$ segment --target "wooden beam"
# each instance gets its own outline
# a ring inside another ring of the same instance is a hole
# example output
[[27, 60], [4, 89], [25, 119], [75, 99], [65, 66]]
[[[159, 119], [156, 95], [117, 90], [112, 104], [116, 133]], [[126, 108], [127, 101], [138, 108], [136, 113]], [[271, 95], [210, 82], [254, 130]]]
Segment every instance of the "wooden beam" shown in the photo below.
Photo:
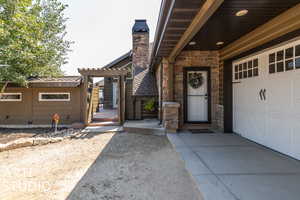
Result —
[[124, 69], [106, 69], [88, 68], [78, 69], [78, 71], [81, 75], [85, 76], [96, 77], [104, 77], [121, 76], [125, 76], [128, 72], [128, 70], [123, 68]]
[[174, 8], [174, 12], [197, 12], [198, 10], [199, 9], [193, 8]]
[[168, 59], [168, 60], [173, 61], [174, 61], [176, 57], [181, 51], [185, 46], [195, 35], [203, 26], [212, 15], [219, 7], [223, 2], [225, 0], [206, 0], [206, 1], [201, 8], [189, 26], [186, 30], [174, 49], [173, 50], [170, 55]]
[[251, 49], [261, 45], [281, 36], [300, 28], [300, 4], [297, 4], [295, 7], [291, 8], [283, 13], [274, 18], [268, 22], [262, 25], [251, 32], [243, 36], [239, 39], [220, 50], [220, 56], [222, 60], [228, 59], [238, 55]]

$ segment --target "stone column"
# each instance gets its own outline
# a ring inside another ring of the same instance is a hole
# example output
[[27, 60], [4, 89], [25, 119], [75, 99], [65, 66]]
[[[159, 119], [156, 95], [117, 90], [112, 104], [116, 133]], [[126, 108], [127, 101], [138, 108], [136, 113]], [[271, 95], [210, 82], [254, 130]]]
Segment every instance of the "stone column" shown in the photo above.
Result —
[[179, 110], [180, 104], [176, 102], [164, 102], [163, 105], [163, 125], [167, 132], [177, 132], [177, 131], [179, 127]]

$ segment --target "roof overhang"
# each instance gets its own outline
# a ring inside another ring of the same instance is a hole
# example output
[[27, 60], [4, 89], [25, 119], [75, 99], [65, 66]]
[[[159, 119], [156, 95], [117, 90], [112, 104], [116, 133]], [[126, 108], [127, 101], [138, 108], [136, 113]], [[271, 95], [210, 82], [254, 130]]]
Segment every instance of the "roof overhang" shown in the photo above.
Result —
[[[283, 3], [282, 0], [225, 0], [196, 0], [163, 0], [161, 8], [155, 37], [154, 46], [151, 56], [151, 68], [155, 67], [163, 57], [173, 62], [182, 50], [216, 50], [220, 51], [221, 59], [227, 59], [233, 57], [257, 46], [270, 41], [275, 38], [300, 28], [300, 5], [298, 0], [287, 0]], [[245, 8], [249, 9], [249, 14], [244, 17], [236, 17], [236, 12]], [[225, 41], [224, 45], [218, 46], [215, 44], [220, 41]], [[188, 44], [192, 41], [196, 41], [197, 45], [193, 46]], [[197, 7], [194, 2], [198, 2]]]
[[167, 57], [171, 61], [175, 59], [178, 54], [185, 46], [195, 34], [196, 34], [209, 18], [217, 9], [221, 5], [224, 0], [163, 0], [161, 7], [155, 36], [154, 45], [151, 56], [151, 66], [158, 60], [163, 57]]

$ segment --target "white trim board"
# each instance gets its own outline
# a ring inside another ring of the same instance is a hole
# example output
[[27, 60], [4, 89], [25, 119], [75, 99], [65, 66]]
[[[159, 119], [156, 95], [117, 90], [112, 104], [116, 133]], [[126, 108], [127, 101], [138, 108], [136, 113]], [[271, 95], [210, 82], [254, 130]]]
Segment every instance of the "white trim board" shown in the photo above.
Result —
[[[69, 92], [39, 92], [39, 93], [38, 97], [39, 96], [38, 100], [41, 101], [46, 102], [61, 101], [70, 101], [71, 99], [71, 93]], [[42, 99], [42, 95], [43, 95], [45, 94], [49, 95], [48, 94], [52, 95], [51, 94], [57, 95], [61, 94], [66, 95], [64, 94], [68, 95], [68, 99]]]

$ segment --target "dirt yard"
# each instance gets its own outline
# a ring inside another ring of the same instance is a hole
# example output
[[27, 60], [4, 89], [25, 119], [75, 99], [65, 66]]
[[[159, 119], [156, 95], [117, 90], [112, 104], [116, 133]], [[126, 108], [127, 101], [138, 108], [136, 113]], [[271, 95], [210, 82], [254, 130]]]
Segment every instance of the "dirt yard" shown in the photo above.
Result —
[[28, 147], [0, 153], [0, 189], [1, 187], [0, 199], [11, 200], [9, 199], [28, 200], [42, 199], [44, 200], [83, 199], [116, 200], [193, 200], [202, 199], [201, 195], [197, 189], [195, 184], [191, 179], [178, 155], [172, 148], [166, 137], [121, 133], [119, 134], [92, 134], [69, 140], [58, 143], [41, 146]]

